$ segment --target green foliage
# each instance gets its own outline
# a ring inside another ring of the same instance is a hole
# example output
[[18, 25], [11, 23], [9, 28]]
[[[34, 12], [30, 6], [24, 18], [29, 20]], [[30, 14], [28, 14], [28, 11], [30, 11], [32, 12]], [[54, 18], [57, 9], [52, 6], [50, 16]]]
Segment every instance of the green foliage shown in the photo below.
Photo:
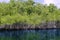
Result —
[[37, 3], [36, 3], [32, 0], [25, 1], [17, 0], [18, 1], [14, 0], [10, 0], [10, 1], [11, 2], [7, 3], [2, 2], [4, 3], [0, 3], [0, 25], [10, 24], [9, 25], [16, 23], [21, 23], [19, 22], [30, 24], [35, 24], [33, 25], [39, 24], [43, 21], [60, 21], [60, 9], [59, 9], [55, 6], [52, 4], [49, 5], [49, 6]]

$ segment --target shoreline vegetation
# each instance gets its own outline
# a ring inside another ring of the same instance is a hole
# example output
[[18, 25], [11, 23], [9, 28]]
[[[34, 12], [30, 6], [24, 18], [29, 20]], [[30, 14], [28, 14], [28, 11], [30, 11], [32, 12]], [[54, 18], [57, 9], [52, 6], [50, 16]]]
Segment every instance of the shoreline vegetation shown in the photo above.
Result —
[[52, 22], [54, 21], [50, 22], [42, 23], [38, 25], [33, 25], [21, 23], [22, 24], [18, 23], [10, 25], [6, 25], [0, 26], [0, 29], [8, 29], [6, 30], [11, 29], [15, 29], [18, 30], [16, 29], [23, 30], [27, 30], [25, 29], [30, 30], [30, 29], [33, 30], [46, 29], [55, 29], [56, 27], [56, 29], [60, 28], [60, 22], [54, 22], [56, 21]]
[[4, 29], [2, 28], [7, 29], [40, 29], [53, 28], [60, 28], [60, 9], [55, 6], [54, 4], [50, 4], [49, 6], [38, 3], [37, 3], [32, 0], [25, 1], [23, 0], [22, 1], [20, 0], [15, 1], [17, 0], [10, 0], [10, 2], [9, 3], [5, 3], [5, 2], [0, 3], [0, 29]]

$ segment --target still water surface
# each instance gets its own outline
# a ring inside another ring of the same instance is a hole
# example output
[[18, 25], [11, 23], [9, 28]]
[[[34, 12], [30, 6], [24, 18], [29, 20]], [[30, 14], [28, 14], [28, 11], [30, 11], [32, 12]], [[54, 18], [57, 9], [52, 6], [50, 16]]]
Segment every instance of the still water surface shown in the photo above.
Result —
[[0, 40], [60, 40], [60, 29], [50, 29], [46, 30], [10, 30], [8, 31], [9, 30], [0, 31]]

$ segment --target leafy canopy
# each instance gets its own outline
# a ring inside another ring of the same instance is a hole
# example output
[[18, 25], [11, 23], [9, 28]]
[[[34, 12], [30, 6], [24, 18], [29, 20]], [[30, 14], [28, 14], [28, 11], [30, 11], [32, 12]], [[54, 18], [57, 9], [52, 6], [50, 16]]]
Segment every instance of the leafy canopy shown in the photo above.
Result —
[[32, 0], [26, 0], [28, 1], [24, 0], [26, 1], [22, 0], [11, 0], [9, 1], [11, 2], [7, 3], [2, 2], [4, 3], [0, 3], [0, 25], [4, 25], [9, 24], [10, 25], [16, 23], [20, 23], [33, 24], [34, 25], [39, 24], [44, 21], [60, 21], [60, 9], [59, 9], [55, 6], [53, 5], [55, 4], [50, 4], [49, 6], [38, 3], [36, 3]]

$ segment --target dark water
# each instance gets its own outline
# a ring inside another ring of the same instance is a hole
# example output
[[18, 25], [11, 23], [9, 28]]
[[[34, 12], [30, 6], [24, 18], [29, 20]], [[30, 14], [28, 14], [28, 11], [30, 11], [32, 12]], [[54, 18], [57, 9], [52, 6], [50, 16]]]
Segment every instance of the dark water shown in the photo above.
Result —
[[0, 31], [0, 40], [60, 40], [60, 29], [50, 29], [46, 30], [17, 30], [7, 31], [9, 30]]

